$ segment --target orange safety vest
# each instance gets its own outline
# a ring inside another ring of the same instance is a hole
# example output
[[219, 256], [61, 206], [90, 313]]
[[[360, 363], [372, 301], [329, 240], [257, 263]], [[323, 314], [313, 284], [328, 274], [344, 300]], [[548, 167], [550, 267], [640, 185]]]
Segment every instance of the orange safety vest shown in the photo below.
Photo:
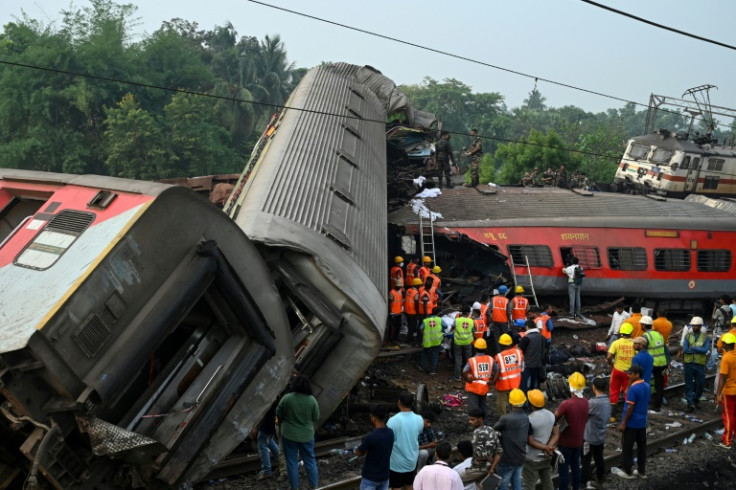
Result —
[[494, 296], [492, 300], [492, 322], [497, 323], [508, 323], [508, 313], [507, 315], [508, 298], [501, 296]]
[[489, 306], [487, 303], [485, 303], [481, 305], [481, 307], [480, 311], [481, 317], [485, 319], [486, 317]]
[[429, 268], [425, 266], [421, 266], [418, 271], [418, 275], [419, 277], [422, 281], [424, 283], [431, 272]]
[[390, 312], [394, 315], [401, 314], [403, 310], [403, 297], [401, 291], [397, 290], [391, 290], [389, 294], [390, 306]]
[[482, 355], [469, 358], [468, 361], [470, 368], [470, 372], [473, 378], [473, 382], [466, 382], [465, 387], [466, 391], [482, 396], [485, 396], [489, 390], [488, 384], [492, 376], [493, 358], [488, 355]]
[[404, 304], [404, 312], [409, 315], [416, 315], [418, 310], [417, 311], [418, 303], [418, 298], [419, 294], [417, 288], [411, 288], [406, 291], [405, 295]]
[[552, 335], [552, 332], [548, 330], [547, 323], [547, 322], [550, 318], [549, 314], [543, 313], [538, 317], [542, 322], [542, 328], [540, 332], [545, 339], [550, 340]]
[[523, 353], [518, 347], [511, 347], [495, 355], [495, 359], [499, 367], [499, 375], [495, 384], [496, 391], [510, 391], [520, 386], [522, 369]]
[[415, 277], [418, 264], [414, 263], [415, 262], [410, 262], [406, 267], [406, 285], [410, 287], [412, 286], [414, 277]]
[[[418, 313], [423, 315], [425, 314], [429, 314], [433, 311], [435, 304], [431, 292], [426, 290], [423, 286], [418, 291], [419, 295], [418, 308]], [[426, 305], [426, 309], [430, 311], [425, 311], [425, 299], [427, 299]]]
[[402, 268], [398, 266], [393, 266], [390, 271], [391, 286], [395, 286], [404, 287], [404, 276]]
[[433, 285], [432, 288], [435, 289], [439, 288], [441, 284], [441, 280], [438, 276], [433, 273], [429, 273], [428, 277], [432, 277], [433, 281]]
[[529, 304], [528, 299], [522, 296], [516, 296], [512, 297], [512, 321], [520, 319], [526, 319], [527, 308]]
[[486, 331], [488, 330], [484, 315], [474, 320], [475, 329], [474, 336], [476, 339], [484, 337]]

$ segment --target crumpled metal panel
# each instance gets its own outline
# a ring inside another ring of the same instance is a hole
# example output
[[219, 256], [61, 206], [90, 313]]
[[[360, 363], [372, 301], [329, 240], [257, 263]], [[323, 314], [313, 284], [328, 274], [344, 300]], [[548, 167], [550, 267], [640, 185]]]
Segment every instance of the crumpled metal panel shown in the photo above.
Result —
[[89, 436], [92, 450], [96, 456], [107, 456], [114, 455], [134, 449], [138, 449], [143, 447], [156, 445], [161, 446], [161, 450], [166, 450], [158, 441], [127, 430], [94, 417], [86, 418], [82, 417], [78, 417], [78, 422], [81, 427], [85, 428]]

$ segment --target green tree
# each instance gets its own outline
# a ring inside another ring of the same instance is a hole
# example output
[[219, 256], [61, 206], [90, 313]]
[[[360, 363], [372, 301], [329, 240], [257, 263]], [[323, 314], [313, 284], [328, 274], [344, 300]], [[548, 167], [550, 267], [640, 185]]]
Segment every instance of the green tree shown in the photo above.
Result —
[[546, 134], [532, 129], [528, 138], [524, 138], [518, 143], [512, 143], [500, 145], [494, 156], [496, 160], [502, 163], [497, 175], [497, 182], [501, 184], [518, 184], [526, 171], [538, 168], [543, 172], [548, 167], [557, 168], [564, 163], [569, 172], [580, 167], [580, 156], [567, 150], [560, 137], [553, 130]]

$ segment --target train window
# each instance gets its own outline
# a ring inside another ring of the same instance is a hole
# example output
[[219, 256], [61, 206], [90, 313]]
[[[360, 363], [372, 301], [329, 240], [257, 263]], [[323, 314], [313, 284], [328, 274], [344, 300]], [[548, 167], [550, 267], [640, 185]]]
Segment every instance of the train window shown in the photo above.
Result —
[[716, 158], [710, 158], [709, 157], [708, 162], [707, 170], [716, 171], [722, 171], [725, 161], [724, 159]]
[[720, 177], [718, 176], [706, 176], [704, 180], [702, 189], [716, 189], [718, 186]]
[[700, 162], [700, 158], [699, 157], [695, 157], [692, 162], [691, 169], [695, 170], [699, 169]]
[[38, 270], [48, 269], [63, 255], [94, 220], [95, 214], [70, 210], [62, 210], [51, 219], [46, 225], [20, 253], [15, 259], [14, 264], [20, 266]]
[[530, 266], [537, 267], [545, 267], [552, 268], [554, 264], [550, 247], [543, 245], [508, 245], [508, 251], [511, 256], [514, 263], [518, 265], [525, 264], [527, 259]]
[[691, 267], [691, 259], [690, 250], [686, 249], [655, 249], [654, 254], [654, 261], [655, 269], [659, 271], [688, 271]]
[[649, 146], [636, 144], [632, 144], [629, 150], [629, 157], [636, 160], [641, 159], [645, 159], [649, 152]]
[[598, 247], [586, 246], [573, 246], [571, 249], [572, 254], [579, 259], [579, 264], [585, 269], [599, 269], [601, 265], [600, 253]]
[[699, 250], [697, 253], [697, 267], [698, 271], [713, 272], [726, 272], [730, 270], [731, 266], [731, 250]]
[[690, 156], [685, 156], [680, 166], [680, 169], [685, 170], [686, 170], [689, 168], [690, 162]]
[[672, 150], [660, 148], [655, 148], [655, 149], [650, 160], [654, 163], [661, 164], [667, 164], [670, 160], [674, 154], [674, 151]]
[[647, 260], [646, 249], [639, 247], [625, 247], [621, 248], [608, 248], [608, 253], [609, 265], [612, 270], [646, 270], [648, 266]]

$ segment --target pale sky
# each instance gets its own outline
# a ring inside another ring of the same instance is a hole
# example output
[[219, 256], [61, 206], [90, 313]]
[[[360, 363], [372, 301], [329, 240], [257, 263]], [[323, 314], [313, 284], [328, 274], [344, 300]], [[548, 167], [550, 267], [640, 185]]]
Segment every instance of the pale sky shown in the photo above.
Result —
[[[231, 21], [239, 35], [281, 35], [290, 59], [299, 67], [313, 67], [323, 61], [341, 61], [375, 67], [399, 84], [420, 83], [426, 75], [435, 79], [457, 78], [477, 92], [500, 92], [509, 108], [520, 106], [534, 86], [534, 76], [643, 104], [645, 109], [651, 93], [678, 98], [689, 88], [707, 84], [718, 86], [709, 93], [712, 104], [736, 109], [736, 51], [647, 25], [577, 0], [498, 0], [455, 2], [424, 1], [266, 0], [270, 4], [440, 50], [532, 76], [531, 78], [430, 52], [303, 17], [244, 0], [131, 0], [138, 8], [140, 34], [154, 32], [162, 22], [176, 17], [195, 22], [204, 30]], [[636, 16], [736, 47], [736, 0], [597, 0], [602, 3]], [[591, 112], [623, 107], [623, 102], [540, 81], [537, 86], [550, 108], [574, 105]], [[70, 6], [65, 0], [0, 0], [0, 24], [4, 25], [25, 11], [31, 18], [58, 25], [61, 10]], [[87, 0], [76, 0], [75, 7], [89, 6]]]

